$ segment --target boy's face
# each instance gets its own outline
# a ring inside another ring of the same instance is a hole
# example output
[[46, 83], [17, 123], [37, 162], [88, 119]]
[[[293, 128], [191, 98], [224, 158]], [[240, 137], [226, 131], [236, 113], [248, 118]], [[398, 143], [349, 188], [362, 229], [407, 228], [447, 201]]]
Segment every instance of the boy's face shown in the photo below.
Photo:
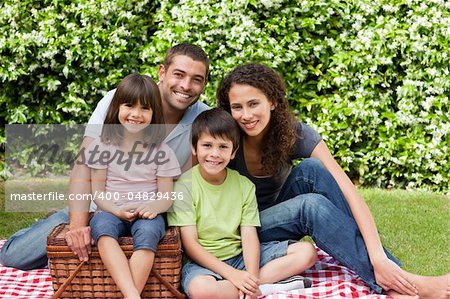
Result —
[[197, 143], [196, 149], [193, 147], [193, 154], [196, 155], [199, 163], [200, 171], [204, 179], [210, 182], [217, 182], [217, 181], [225, 178], [226, 173], [225, 169], [231, 159], [233, 159], [236, 151], [233, 152], [233, 145], [231, 140], [220, 138], [222, 137], [214, 137], [207, 133], [202, 133]]
[[163, 103], [172, 110], [184, 111], [191, 105], [197, 101], [203, 91], [206, 84], [206, 67], [204, 63], [199, 61], [195, 61], [190, 57], [183, 55], [176, 55], [173, 59], [170, 65], [166, 68], [161, 65], [159, 69], [159, 87], [161, 94]]

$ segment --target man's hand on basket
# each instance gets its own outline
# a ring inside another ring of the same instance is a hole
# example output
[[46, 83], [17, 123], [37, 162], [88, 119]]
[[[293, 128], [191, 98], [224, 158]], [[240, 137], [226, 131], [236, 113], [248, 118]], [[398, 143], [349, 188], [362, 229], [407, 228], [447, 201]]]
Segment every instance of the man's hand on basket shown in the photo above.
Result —
[[89, 226], [82, 226], [84, 227], [70, 228], [69, 230], [65, 235], [66, 241], [69, 247], [80, 260], [81, 261], [89, 261], [89, 255], [91, 252], [91, 245], [93, 245], [93, 241], [91, 237], [90, 228]]

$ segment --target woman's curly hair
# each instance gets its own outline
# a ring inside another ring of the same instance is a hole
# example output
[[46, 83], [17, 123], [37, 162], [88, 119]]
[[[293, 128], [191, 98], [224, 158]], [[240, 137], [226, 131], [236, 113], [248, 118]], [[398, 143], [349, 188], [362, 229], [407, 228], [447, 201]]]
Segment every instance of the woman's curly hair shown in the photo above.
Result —
[[269, 174], [275, 175], [284, 166], [283, 163], [288, 163], [290, 154], [292, 154], [297, 136], [295, 128], [295, 119], [293, 115], [289, 110], [289, 105], [286, 96], [286, 87], [282, 78], [276, 71], [269, 67], [261, 64], [246, 64], [237, 67], [222, 80], [216, 94], [218, 106], [231, 113], [229, 98], [229, 93], [232, 86], [236, 84], [243, 85], [249, 85], [262, 91], [265, 95], [276, 107], [271, 113], [269, 127], [265, 140], [261, 149], [262, 159], [263, 171]]

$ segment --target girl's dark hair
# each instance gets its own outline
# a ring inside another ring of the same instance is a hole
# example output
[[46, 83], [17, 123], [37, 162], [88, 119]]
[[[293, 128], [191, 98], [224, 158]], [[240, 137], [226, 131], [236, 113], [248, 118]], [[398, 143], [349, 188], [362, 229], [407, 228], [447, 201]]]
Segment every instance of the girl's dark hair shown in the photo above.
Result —
[[197, 144], [200, 137], [202, 133], [207, 133], [215, 138], [219, 137], [225, 140], [230, 140], [233, 145], [233, 151], [235, 151], [239, 144], [240, 134], [240, 130], [237, 124], [234, 120], [231, 115], [222, 109], [218, 108], [213, 108], [203, 112], [197, 116], [192, 125], [191, 134], [191, 142], [193, 147], [197, 150]]
[[[124, 129], [119, 120], [119, 109], [122, 104], [130, 104], [135, 105], [139, 103], [143, 106], [148, 106], [153, 110], [151, 124], [164, 124], [164, 120], [162, 108], [162, 103], [159, 88], [149, 76], [137, 74], [130, 74], [123, 79], [119, 84], [114, 94], [105, 119], [101, 137], [102, 142], [115, 144], [119, 146], [122, 142], [124, 134]], [[145, 129], [142, 142], [160, 144], [164, 137], [164, 133], [163, 126], [153, 126], [149, 125]]]
[[286, 89], [285, 84], [282, 78], [276, 71], [269, 67], [261, 64], [248, 64], [237, 67], [226, 76], [221, 82], [217, 92], [217, 100], [218, 106], [231, 113], [229, 97], [230, 89], [235, 85], [248, 85], [258, 89], [275, 105], [275, 109], [271, 112], [269, 128], [264, 138], [264, 142], [261, 148], [263, 171], [269, 174], [275, 175], [284, 167], [283, 163], [289, 163], [289, 158], [293, 151], [297, 135], [295, 128], [296, 121], [294, 116], [289, 110], [289, 105], [286, 96]]

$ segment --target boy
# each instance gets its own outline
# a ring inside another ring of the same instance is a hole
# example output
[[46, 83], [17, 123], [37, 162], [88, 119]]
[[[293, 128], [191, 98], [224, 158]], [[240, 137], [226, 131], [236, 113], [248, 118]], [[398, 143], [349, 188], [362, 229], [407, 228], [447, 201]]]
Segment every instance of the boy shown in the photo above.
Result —
[[182, 286], [190, 298], [236, 298], [245, 296], [252, 298], [275, 291], [306, 287], [312, 285], [309, 280], [302, 278], [291, 283], [274, 285], [273, 283], [302, 272], [312, 266], [318, 257], [311, 243], [301, 242], [292, 243], [288, 241], [259, 244], [256, 228], [260, 225], [254, 185], [250, 181], [233, 170], [226, 168], [229, 161], [234, 157], [239, 141], [239, 128], [231, 116], [223, 110], [216, 108], [199, 114], [192, 126], [192, 151], [199, 163], [188, 173], [182, 176], [175, 187], [176, 192], [183, 196], [183, 200], [175, 202], [172, 212], [168, 213], [169, 226], [181, 226], [181, 236], [184, 248], [189, 258], [182, 271]]

